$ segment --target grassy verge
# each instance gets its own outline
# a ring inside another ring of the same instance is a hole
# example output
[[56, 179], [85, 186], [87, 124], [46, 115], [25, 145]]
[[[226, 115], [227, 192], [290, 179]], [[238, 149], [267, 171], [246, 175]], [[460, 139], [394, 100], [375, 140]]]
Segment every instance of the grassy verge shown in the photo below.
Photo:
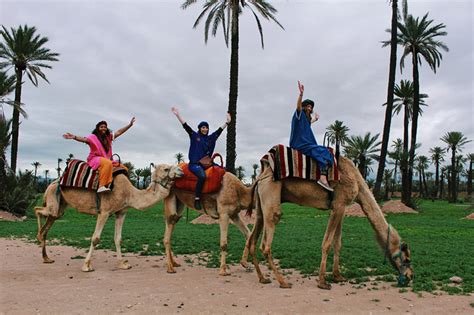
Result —
[[[452, 294], [466, 294], [474, 291], [474, 221], [462, 219], [471, 212], [466, 205], [454, 205], [441, 201], [421, 201], [420, 206], [420, 214], [388, 214], [387, 219], [399, 232], [401, 236], [410, 246], [412, 253], [412, 261], [415, 271], [415, 278], [411, 288], [415, 291], [432, 291], [440, 289]], [[321, 257], [320, 247], [328, 219], [328, 212], [301, 207], [286, 203], [283, 207], [283, 218], [277, 227], [273, 248], [274, 258], [279, 259], [281, 268], [294, 268], [307, 275], [317, 273]], [[343, 247], [341, 251], [341, 260], [343, 275], [358, 281], [367, 281], [369, 276], [379, 276], [379, 280], [390, 280], [395, 273], [391, 267], [383, 264], [383, 256], [375, 240], [373, 231], [366, 218], [345, 217], [343, 228]], [[124, 226], [122, 247], [124, 251], [150, 255], [164, 254], [162, 240], [164, 229], [161, 203], [145, 212], [130, 210]], [[186, 224], [184, 217], [176, 227], [173, 237], [173, 249], [176, 254], [188, 254], [206, 252], [210, 254], [209, 266], [217, 266], [219, 251], [219, 225], [200, 225]], [[62, 244], [85, 248], [90, 245], [90, 239], [95, 226], [95, 218], [68, 210], [62, 219], [57, 221], [49, 233], [48, 239], [57, 240]], [[34, 240], [37, 231], [36, 220], [32, 218], [22, 222], [0, 222], [0, 237], [24, 237]], [[244, 239], [239, 230], [232, 225], [229, 230], [229, 262], [238, 263], [244, 246]], [[99, 248], [114, 249], [113, 236], [114, 221], [111, 217], [104, 230]], [[464, 279], [460, 286], [451, 286], [449, 278], [455, 275]], [[189, 221], [198, 216], [196, 212], [189, 210]], [[328, 269], [330, 272], [332, 258], [330, 256]]]

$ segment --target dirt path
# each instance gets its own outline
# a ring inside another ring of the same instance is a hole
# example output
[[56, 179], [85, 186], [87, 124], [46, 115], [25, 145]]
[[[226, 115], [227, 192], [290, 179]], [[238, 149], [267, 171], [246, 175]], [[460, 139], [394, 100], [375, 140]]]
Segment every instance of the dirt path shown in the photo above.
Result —
[[178, 268], [178, 274], [166, 274], [164, 258], [160, 256], [144, 257], [128, 254], [127, 258], [134, 268], [126, 271], [115, 269], [114, 252], [98, 250], [94, 262], [95, 272], [87, 273], [81, 272], [82, 259], [70, 259], [78, 255], [85, 256], [85, 251], [63, 246], [49, 246], [50, 256], [57, 261], [53, 264], [43, 264], [39, 246], [19, 240], [0, 239], [0, 314], [104, 314], [117, 313], [140, 314], [164, 313], [199, 314], [300, 314], [306, 313], [395, 314], [473, 314], [474, 308], [469, 304], [474, 302], [474, 296], [437, 296], [424, 292], [422, 298], [413, 293], [401, 293], [387, 283], [379, 284], [374, 291], [371, 284], [358, 289], [353, 284], [335, 285], [331, 291], [317, 289], [315, 278], [303, 278], [296, 274], [288, 275], [293, 285], [293, 289], [280, 289], [275, 281], [268, 285], [259, 284], [255, 272], [246, 272], [241, 266], [231, 266], [232, 275], [228, 277], [219, 277], [216, 270], [184, 262], [186, 257], [177, 257], [184, 267]]

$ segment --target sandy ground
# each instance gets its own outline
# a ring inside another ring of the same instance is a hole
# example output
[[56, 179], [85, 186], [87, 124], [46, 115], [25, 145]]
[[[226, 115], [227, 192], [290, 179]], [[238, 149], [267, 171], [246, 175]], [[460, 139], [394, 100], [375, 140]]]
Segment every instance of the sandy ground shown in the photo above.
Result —
[[376, 290], [372, 284], [360, 285], [349, 284], [335, 285], [331, 291], [317, 289], [315, 278], [303, 278], [296, 273], [287, 276], [293, 284], [293, 289], [280, 289], [276, 281], [266, 285], [259, 284], [255, 273], [238, 266], [231, 266], [232, 275], [227, 277], [217, 276], [218, 270], [188, 263], [186, 257], [179, 256], [178, 260], [183, 263], [176, 274], [167, 274], [163, 256], [141, 257], [127, 253], [127, 258], [133, 267], [129, 270], [116, 270], [114, 252], [100, 250], [96, 252], [94, 263], [96, 271], [88, 273], [81, 272], [82, 259], [70, 259], [78, 255], [85, 256], [85, 250], [63, 246], [49, 246], [51, 257], [57, 261], [53, 264], [43, 264], [39, 246], [20, 240], [0, 239], [1, 260], [0, 281], [0, 314], [109, 314], [116, 313], [139, 314], [303, 314], [311, 313], [352, 314], [472, 314], [474, 309], [469, 303], [474, 303], [474, 296], [436, 296], [425, 292], [420, 296], [414, 293], [401, 293], [389, 283], [379, 283]]

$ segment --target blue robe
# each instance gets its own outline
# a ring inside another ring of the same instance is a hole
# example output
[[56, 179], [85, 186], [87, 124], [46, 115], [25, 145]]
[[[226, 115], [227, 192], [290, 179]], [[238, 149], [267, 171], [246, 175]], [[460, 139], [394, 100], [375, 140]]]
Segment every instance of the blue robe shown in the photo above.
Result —
[[311, 128], [311, 123], [307, 116], [305, 115], [303, 110], [300, 111], [296, 110], [293, 116], [291, 126], [290, 147], [299, 151], [304, 154], [309, 156], [317, 161], [319, 167], [323, 171], [332, 166], [333, 158], [328, 149], [324, 146], [318, 145]]

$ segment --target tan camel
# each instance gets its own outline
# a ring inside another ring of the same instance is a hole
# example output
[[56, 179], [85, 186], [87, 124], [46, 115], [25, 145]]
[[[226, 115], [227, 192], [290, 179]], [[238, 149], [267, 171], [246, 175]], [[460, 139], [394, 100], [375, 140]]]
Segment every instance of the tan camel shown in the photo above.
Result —
[[[38, 231], [37, 238], [42, 247], [42, 254], [44, 263], [51, 263], [55, 262], [48, 257], [46, 249], [46, 238], [49, 230], [55, 221], [63, 215], [65, 210], [68, 205], [83, 213], [97, 216], [96, 226], [91, 241], [90, 249], [82, 267], [83, 272], [93, 271], [91, 261], [93, 251], [100, 240], [101, 233], [106, 222], [110, 215], [115, 214], [115, 233], [114, 238], [118, 261], [118, 269], [130, 269], [131, 267], [126, 260], [122, 259], [121, 248], [122, 228], [128, 208], [143, 210], [150, 207], [164, 199], [169, 193], [175, 178], [183, 176], [182, 170], [176, 166], [162, 164], [156, 166], [151, 176], [151, 182], [146, 190], [140, 190], [134, 187], [125, 175], [118, 175], [114, 180], [114, 188], [111, 192], [100, 194], [100, 211], [97, 215], [97, 199], [95, 192], [88, 190], [76, 188], [61, 188], [60, 197], [56, 193], [58, 182], [56, 181], [49, 185], [45, 193], [43, 207], [35, 207], [38, 224]], [[44, 225], [40, 224], [42, 216], [46, 218]]]
[[[228, 229], [229, 219], [238, 227], [247, 240], [250, 235], [250, 231], [240, 218], [240, 211], [248, 208], [251, 203], [252, 195], [252, 187], [247, 187], [235, 176], [227, 171], [223, 178], [221, 189], [217, 193], [203, 194], [201, 201], [204, 210], [195, 210], [201, 213], [205, 213], [215, 219], [219, 219], [220, 231], [220, 243], [221, 253], [219, 274], [223, 276], [229, 275], [228, 268], [226, 264]], [[173, 253], [171, 247], [171, 238], [173, 230], [180, 218], [185, 204], [189, 208], [194, 208], [194, 192], [190, 192], [174, 188], [172, 188], [171, 192], [164, 202], [164, 211], [166, 227], [164, 238], [164, 243], [167, 259], [167, 273], [176, 273], [175, 267], [180, 266], [173, 257]], [[247, 249], [245, 249], [241, 262], [244, 267], [247, 267]]]
[[[319, 272], [319, 280], [318, 287], [325, 289], [331, 289], [325, 278], [327, 257], [332, 246], [334, 246], [333, 275], [335, 282], [345, 281], [340, 272], [339, 265], [339, 253], [341, 246], [342, 223], [346, 206], [350, 205], [354, 201], [360, 204], [375, 232], [378, 241], [392, 265], [399, 271], [399, 283], [407, 284], [413, 276], [413, 270], [410, 263], [410, 252], [407, 245], [402, 243], [397, 231], [388, 224], [366, 183], [353, 163], [345, 157], [341, 157], [339, 162], [340, 180], [335, 186], [334, 197], [332, 208], [322, 245], [322, 257]], [[328, 193], [315, 182], [306, 180], [293, 178], [274, 181], [271, 169], [267, 164], [257, 180], [256, 195], [257, 202], [256, 207], [257, 211], [256, 222], [250, 238], [247, 243], [260, 283], [269, 283], [270, 279], [264, 277], [260, 269], [256, 256], [256, 244], [263, 229], [263, 235], [260, 250], [262, 251], [282, 288], [288, 288], [292, 286], [282, 276], [273, 262], [271, 249], [275, 228], [281, 217], [281, 202], [288, 202], [321, 209], [328, 209], [327, 201]]]

